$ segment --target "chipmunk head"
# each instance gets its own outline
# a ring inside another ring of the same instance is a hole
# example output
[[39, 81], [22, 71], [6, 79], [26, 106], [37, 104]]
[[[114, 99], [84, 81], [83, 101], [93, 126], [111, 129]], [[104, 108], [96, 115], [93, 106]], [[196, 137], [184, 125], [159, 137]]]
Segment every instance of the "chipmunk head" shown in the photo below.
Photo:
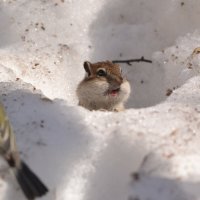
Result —
[[100, 62], [93, 64], [89, 62], [85, 61], [87, 62], [84, 62], [84, 68], [86, 72], [86, 75], [85, 80], [91, 81], [98, 81], [98, 86], [96, 87], [102, 87], [103, 91], [104, 89], [103, 95], [106, 95], [117, 96], [120, 91], [121, 86], [123, 82], [122, 71], [118, 64], [114, 64], [108, 61], [104, 62]]
[[99, 105], [103, 108], [106, 107], [102, 105], [105, 105], [111, 106], [117, 104], [122, 103], [128, 99], [130, 92], [130, 86], [129, 82], [125, 79], [123, 78], [122, 73], [120, 66], [109, 61], [94, 63], [93, 64], [87, 61], [83, 64], [86, 74], [84, 80], [79, 84], [78, 91], [77, 93], [80, 101], [83, 98], [87, 99], [88, 103], [90, 101], [91, 104]]

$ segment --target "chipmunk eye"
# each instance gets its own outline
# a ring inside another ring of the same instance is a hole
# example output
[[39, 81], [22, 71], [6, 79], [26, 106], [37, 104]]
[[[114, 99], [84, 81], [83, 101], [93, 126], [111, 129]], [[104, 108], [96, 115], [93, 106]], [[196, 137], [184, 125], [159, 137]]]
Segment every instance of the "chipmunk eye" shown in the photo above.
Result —
[[106, 76], [107, 74], [105, 70], [104, 69], [100, 69], [97, 71], [97, 75], [100, 76]]

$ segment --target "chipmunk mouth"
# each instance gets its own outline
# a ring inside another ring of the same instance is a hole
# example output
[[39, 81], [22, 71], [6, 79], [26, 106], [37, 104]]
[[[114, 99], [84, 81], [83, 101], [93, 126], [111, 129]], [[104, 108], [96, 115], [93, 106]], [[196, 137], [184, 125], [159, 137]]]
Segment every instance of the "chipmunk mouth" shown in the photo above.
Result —
[[120, 91], [120, 88], [118, 88], [113, 90], [109, 90], [108, 89], [107, 94], [114, 97], [118, 95]]

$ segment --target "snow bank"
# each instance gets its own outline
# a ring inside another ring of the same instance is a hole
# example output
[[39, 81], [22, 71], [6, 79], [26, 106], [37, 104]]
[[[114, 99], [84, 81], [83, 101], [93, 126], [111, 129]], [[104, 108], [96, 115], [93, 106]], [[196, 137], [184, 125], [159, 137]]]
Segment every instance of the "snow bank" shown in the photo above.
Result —
[[[16, 134], [17, 143], [22, 157], [50, 188], [49, 194], [41, 199], [56, 200], [145, 200], [149, 199], [160, 200], [183, 200], [200, 199], [199, 187], [200, 181], [199, 163], [200, 159], [199, 152], [200, 139], [199, 134], [200, 123], [199, 90], [200, 86], [199, 69], [200, 58], [198, 52], [193, 53], [194, 49], [200, 46], [199, 18], [198, 1], [192, 0], [187, 2], [175, 0], [163, 1], [155, 0], [149, 1], [113, 0], [105, 1], [89, 0], [85, 2], [68, 0], [35, 1], [21, 0], [5, 0], [0, 3], [0, 17], [1, 21], [0, 40], [0, 69], [1, 79], [0, 88], [1, 100], [5, 106]], [[124, 72], [132, 84], [132, 94], [127, 106], [127, 111], [119, 113], [101, 112], [91, 112], [77, 106], [77, 100], [74, 92], [78, 82], [82, 79], [84, 72], [82, 66], [83, 61], [88, 60], [92, 61], [137, 58], [142, 56], [153, 59], [153, 64], [135, 63], [131, 66], [122, 65]], [[0, 200], [23, 200], [24, 197], [13, 177], [6, 169], [6, 165], [1, 160], [0, 185]]]

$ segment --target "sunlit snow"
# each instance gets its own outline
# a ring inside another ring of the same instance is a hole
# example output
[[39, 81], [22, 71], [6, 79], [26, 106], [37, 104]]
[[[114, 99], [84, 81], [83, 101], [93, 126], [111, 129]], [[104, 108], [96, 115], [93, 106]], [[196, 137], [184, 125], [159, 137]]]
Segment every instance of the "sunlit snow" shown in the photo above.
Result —
[[[142, 0], [75, 0], [1, 0], [0, 5], [0, 69], [1, 81], [0, 86], [1, 100], [4, 104], [16, 135], [17, 142], [21, 156], [46, 184], [50, 190], [49, 194], [40, 199], [49, 200], [200, 200], [200, 172], [199, 168], [200, 158], [199, 150], [200, 142], [200, 76], [200, 51], [193, 51], [200, 46], [200, 23], [199, 0], [186, 1], [174, 0], [163, 1], [157, 0], [146, 1]], [[140, 58], [142, 56], [153, 61], [153, 63], [131, 63], [133, 65], [121, 64], [124, 74], [131, 83], [132, 91], [126, 111], [118, 113], [94, 111], [89, 111], [77, 105], [78, 101], [75, 92], [77, 85], [84, 75], [83, 62], [87, 60], [94, 62], [108, 60]], [[1, 159], [0, 172], [0, 200], [26, 200], [11, 172], [6, 168], [6, 164]]]

